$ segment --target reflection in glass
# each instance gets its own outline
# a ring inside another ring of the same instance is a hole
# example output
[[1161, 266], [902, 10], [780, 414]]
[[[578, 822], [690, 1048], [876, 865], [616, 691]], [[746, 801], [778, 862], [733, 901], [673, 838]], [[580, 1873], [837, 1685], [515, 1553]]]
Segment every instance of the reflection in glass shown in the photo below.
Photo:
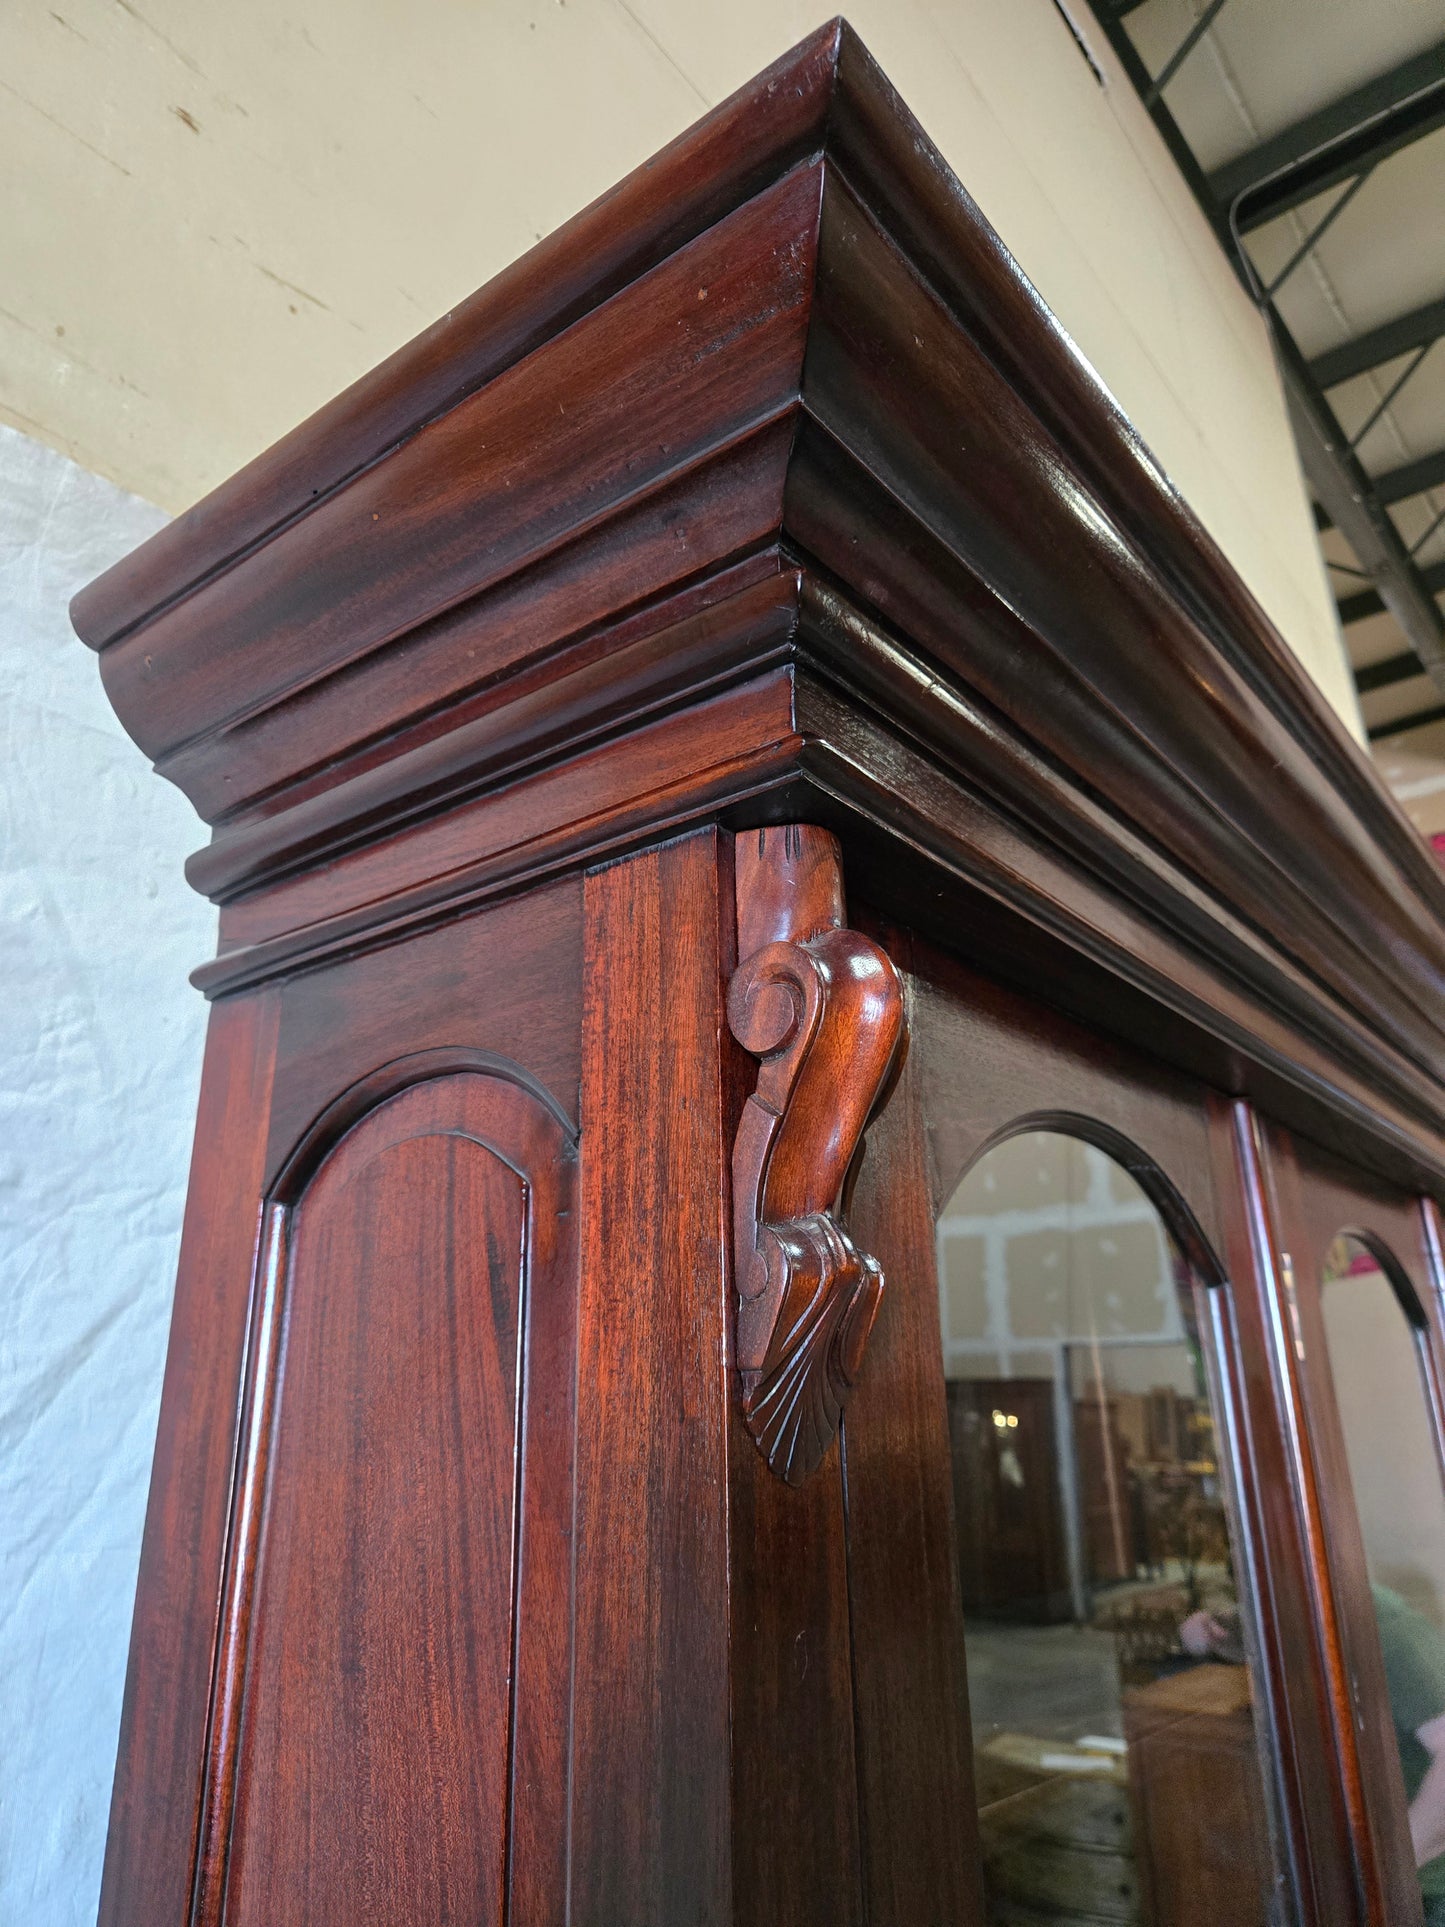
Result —
[[1286, 1917], [1275, 1877], [1222, 1477], [1188, 1278], [1154, 1206], [1127, 1171], [1094, 1147], [1058, 1133], [1027, 1132], [994, 1148], [967, 1173], [938, 1222], [939, 1282], [980, 1830], [990, 1927], [1049, 1922], [1143, 1922], [1155, 1927], [1251, 1927]]
[[1410, 1311], [1370, 1251], [1356, 1238], [1338, 1238], [1327, 1260], [1322, 1297], [1329, 1356], [1370, 1575], [1371, 1589], [1427, 1924], [1445, 1923], [1445, 1499], [1427, 1401], [1415, 1303]]

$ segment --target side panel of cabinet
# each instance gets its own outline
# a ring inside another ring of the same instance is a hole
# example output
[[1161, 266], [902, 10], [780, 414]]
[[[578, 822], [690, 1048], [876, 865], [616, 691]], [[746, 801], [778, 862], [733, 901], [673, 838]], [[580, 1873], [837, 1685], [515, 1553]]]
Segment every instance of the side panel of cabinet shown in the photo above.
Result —
[[499, 1918], [506, 1894], [516, 1922], [556, 1918], [565, 1886], [576, 1294], [576, 1103], [580, 1068], [582, 891], [574, 882], [294, 980], [272, 994], [217, 1006], [212, 1025], [140, 1583], [101, 1914], [102, 1927], [205, 1927], [226, 1921]]
[[211, 1014], [132, 1630], [98, 1927], [181, 1927], [188, 1919], [210, 1688], [252, 1279], [256, 1262], [264, 1179], [265, 1122], [270, 1109], [279, 1011], [274, 993], [218, 1004]]

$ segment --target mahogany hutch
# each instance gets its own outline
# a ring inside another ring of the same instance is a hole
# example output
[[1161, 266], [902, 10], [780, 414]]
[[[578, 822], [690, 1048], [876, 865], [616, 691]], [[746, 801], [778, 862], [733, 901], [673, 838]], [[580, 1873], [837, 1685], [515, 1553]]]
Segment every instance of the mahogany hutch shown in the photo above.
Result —
[[1434, 1385], [1445, 1384], [1438, 1208], [1445, 1191], [1445, 879], [1358, 751], [848, 28], [835, 22], [77, 597], [73, 614], [127, 731], [213, 827], [189, 879], [220, 906], [219, 953], [195, 974], [213, 1005], [129, 1666], [101, 1908], [104, 1927], [447, 1922], [954, 1924], [984, 1919], [935, 1264], [935, 1213], [978, 1154], [1025, 1124], [1077, 1131], [1129, 1167], [1190, 1264], [1227, 1457], [1277, 1861], [1267, 1918], [1333, 1926], [1421, 1919], [1379, 1648], [1321, 1329], [1320, 1266], [1341, 1227], [1387, 1253]]

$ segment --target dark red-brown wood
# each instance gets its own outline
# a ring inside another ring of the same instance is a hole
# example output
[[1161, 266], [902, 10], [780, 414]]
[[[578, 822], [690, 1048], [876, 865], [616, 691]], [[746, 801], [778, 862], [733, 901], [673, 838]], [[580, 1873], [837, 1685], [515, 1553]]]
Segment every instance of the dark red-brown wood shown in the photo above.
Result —
[[[195, 975], [214, 1002], [137, 1602], [101, 1907], [103, 1927], [238, 1927], [270, 1920], [891, 1927], [982, 1921], [959, 1566], [934, 1254], [935, 1214], [978, 1154], [1023, 1127], [1077, 1131], [1129, 1165], [1191, 1266], [1258, 1666], [1239, 1762], [1265, 1761], [1281, 1909], [1304, 1927], [1385, 1927], [1416, 1904], [1339, 1424], [1318, 1342], [1317, 1262], [1335, 1230], [1359, 1229], [1396, 1255], [1419, 1309], [1427, 1389], [1445, 1442], [1445, 881], [1372, 771], [850, 31], [836, 21], [75, 600], [121, 721], [211, 826], [189, 877], [222, 908], [219, 950]], [[801, 1219], [839, 1261], [818, 1298], [842, 1335], [807, 1435], [760, 1424], [755, 1393], [793, 1346], [805, 1290], [751, 1291], [753, 1261]], [[1214, 1802], [1174, 1721], [1141, 1751], [1143, 1809]], [[1145, 1892], [1183, 1892], [1192, 1836], [1159, 1820]], [[1241, 1857], [1263, 1852], [1252, 1795], [1238, 1807]]]
[[279, 999], [273, 992], [214, 1010], [210, 1023], [131, 1642], [100, 1909], [100, 1927], [137, 1927], [140, 1922], [188, 1923], [227, 1527], [237, 1413], [245, 1367], [251, 1284], [261, 1241], [264, 1137], [258, 1127], [269, 1106], [274, 1075]]
[[[236, 986], [398, 921], [401, 849], [428, 907], [508, 886], [601, 840], [594, 798], [619, 783], [638, 797], [632, 739], [665, 726], [648, 720], [789, 663], [868, 713], [869, 754], [860, 762], [843, 717], [811, 704], [802, 746], [742, 710], [750, 754], [697, 756], [612, 834], [695, 820], [809, 820], [906, 836], [907, 859], [868, 873], [868, 893], [894, 914], [923, 918], [944, 879], [966, 878], [1027, 948], [1071, 943], [1128, 978], [1156, 951], [1141, 1011], [1156, 1003], [1155, 1048], [1202, 1057], [1297, 1119], [1445, 1171], [1444, 881], [1364, 760], [1153, 464], [856, 40], [835, 22], [493, 285], [76, 600], [121, 717], [215, 827], [192, 876], [225, 907], [222, 957], [204, 973], [209, 990]], [[916, 781], [866, 783], [865, 766], [913, 738], [951, 771], [950, 808], [940, 812]], [[455, 806], [532, 770], [525, 831]], [[986, 862], [957, 806], [960, 789], [1013, 849], [1006, 875]], [[445, 812], [467, 828], [467, 864], [409, 828]], [[1071, 892], [1047, 875], [1050, 862], [1074, 869]]]
[[[533, 1316], [545, 1327], [571, 1295], [572, 1141], [565, 1121], [501, 1063], [448, 1070], [432, 1059], [424, 1077], [371, 1108], [324, 1158], [293, 1204], [273, 1204], [263, 1234], [212, 1724], [194, 1922], [264, 1922], [300, 1908], [310, 1920], [504, 1917], [512, 1878], [535, 1888], [539, 1837], [546, 1858], [565, 1818], [565, 1762], [548, 1735], [516, 1719], [513, 1658], [521, 1635], [520, 1558], [541, 1553], [528, 1513], [544, 1482], [568, 1483], [571, 1451], [519, 1451]], [[516, 1800], [525, 1838], [511, 1839], [513, 1755], [519, 1747], [532, 1765]]]
[[743, 835], [735, 847], [737, 966], [728, 989], [728, 1018], [734, 1038], [761, 1061], [755, 1089], [745, 1102], [732, 1147], [733, 1269], [737, 1301], [736, 1358], [748, 1427], [774, 1471], [796, 1485], [817, 1468], [833, 1439], [845, 1400], [858, 1378], [886, 1283], [881, 1265], [852, 1241], [843, 1221], [868, 1122], [884, 1097], [905, 1043], [903, 995], [896, 969], [884, 950], [844, 924], [841, 859], [835, 839], [813, 826], [787, 826]]
[[570, 1901], [574, 1918], [662, 1927], [680, 1917], [704, 1925], [730, 1919], [727, 1488], [724, 1445], [730, 1401], [721, 1075], [724, 918], [716, 835], [706, 831], [589, 876], [585, 888], [581, 1209], [576, 1490]]
[[[923, 1085], [927, 1045], [911, 1033], [898, 1085], [871, 1129], [854, 1199], [854, 1225], [889, 1277], [890, 1302], [844, 1420], [843, 1442], [859, 1791], [867, 1917], [872, 1927], [899, 1927], [930, 1916], [970, 1926], [982, 1919], [945, 1398], [943, 1393], [932, 1199], [930, 1194]], [[870, 932], [903, 968], [914, 959], [901, 932], [874, 925]]]

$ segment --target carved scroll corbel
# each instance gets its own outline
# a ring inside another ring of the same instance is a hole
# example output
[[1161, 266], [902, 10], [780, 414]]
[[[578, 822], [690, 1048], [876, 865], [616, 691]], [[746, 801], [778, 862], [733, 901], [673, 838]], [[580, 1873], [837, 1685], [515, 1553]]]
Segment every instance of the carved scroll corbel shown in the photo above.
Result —
[[737, 1354], [746, 1423], [773, 1471], [796, 1486], [820, 1463], [837, 1429], [844, 1401], [858, 1376], [885, 1282], [878, 1262], [855, 1246], [843, 1223], [868, 1121], [885, 1097], [905, 1037], [902, 987], [894, 965], [876, 943], [843, 926], [840, 852], [833, 835], [816, 827], [792, 825], [739, 835], [735, 846], [739, 966], [729, 987], [728, 1016], [733, 1035], [761, 1063], [756, 1088], [745, 1104], [733, 1150], [733, 1257], [737, 1299]]

